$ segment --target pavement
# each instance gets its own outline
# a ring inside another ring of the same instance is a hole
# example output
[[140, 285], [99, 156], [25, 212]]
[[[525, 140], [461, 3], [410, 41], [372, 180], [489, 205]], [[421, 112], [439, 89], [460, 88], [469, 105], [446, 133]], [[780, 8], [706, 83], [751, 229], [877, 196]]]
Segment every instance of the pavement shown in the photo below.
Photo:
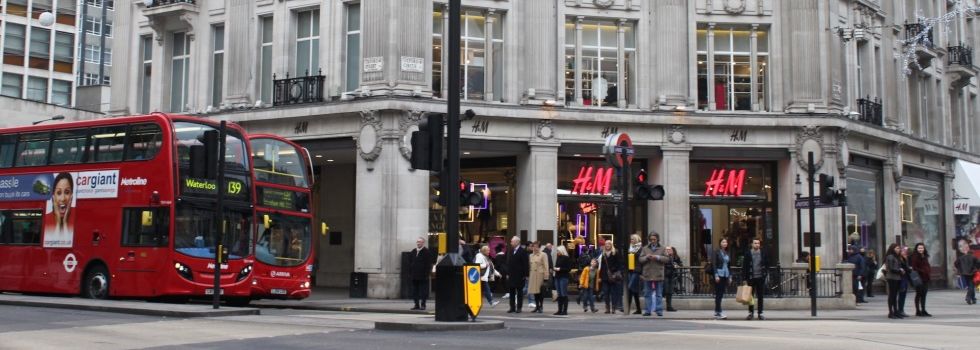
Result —
[[0, 305], [56, 308], [78, 310], [106, 312], [139, 315], [190, 318], [253, 315], [260, 315], [260, 309], [252, 308], [222, 307], [214, 310], [210, 305], [196, 304], [181, 304], [159, 303], [143, 301], [117, 300], [99, 300], [74, 297], [39, 296], [18, 294], [0, 293]]

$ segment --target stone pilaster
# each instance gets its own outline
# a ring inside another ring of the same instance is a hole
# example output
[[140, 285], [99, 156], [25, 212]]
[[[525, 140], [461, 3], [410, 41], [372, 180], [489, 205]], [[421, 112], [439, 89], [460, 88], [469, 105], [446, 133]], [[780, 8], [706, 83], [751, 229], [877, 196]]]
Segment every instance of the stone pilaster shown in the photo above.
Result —
[[788, 61], [793, 63], [793, 69], [785, 70], [788, 87], [784, 89], [787, 95], [788, 111], [793, 112], [808, 112], [811, 104], [814, 108], [823, 107], [827, 104], [823, 100], [823, 93], [824, 79], [822, 58], [826, 56], [822, 48], [821, 35], [826, 32], [820, 25], [820, 1], [791, 1], [781, 3], [783, 15], [782, 21], [785, 25], [783, 31], [783, 52]]
[[366, 1], [361, 4], [363, 13], [370, 14], [362, 17], [362, 64], [360, 68], [362, 76], [362, 88], [371, 95], [396, 95], [425, 97], [432, 95], [429, 79], [432, 64], [426, 59], [431, 55], [432, 27], [431, 23], [432, 2], [425, 0], [401, 0], [397, 1]]
[[[686, 144], [664, 146], [662, 150], [662, 158], [658, 160], [652, 160], [655, 165], [650, 168], [654, 172], [650, 178], [650, 184], [661, 184], [665, 189], [665, 198], [661, 201], [651, 201], [649, 208], [653, 211], [651, 227], [661, 234], [664, 244], [674, 246], [678, 252], [692, 252], [690, 232], [690, 202], [689, 197], [690, 185], [690, 154], [692, 147]], [[686, 264], [690, 263], [690, 254], [682, 254]]]
[[359, 155], [356, 159], [355, 236], [354, 271], [368, 273], [368, 298], [395, 298], [399, 297], [400, 252], [412, 249], [416, 238], [428, 234], [428, 193], [429, 171], [411, 171], [409, 161], [399, 152], [399, 144], [403, 135], [398, 124], [404, 111], [366, 111], [361, 113], [361, 127], [356, 141]]
[[[557, 187], [558, 143], [549, 143], [531, 142], [528, 153], [519, 155], [517, 163], [517, 189], [516, 218], [518, 235], [522, 230], [527, 230], [527, 237], [529, 241], [542, 240], [554, 242], [557, 228], [556, 223]], [[550, 237], [537, 236], [540, 229], [550, 232]]]
[[689, 84], [689, 79], [676, 79], [683, 72], [690, 72], [689, 62], [688, 21], [688, 5], [686, 0], [657, 0], [653, 10], [653, 19], [650, 23], [653, 27], [650, 39], [654, 42], [650, 47], [659, 48], [651, 50], [655, 61], [653, 68], [657, 71], [654, 79], [657, 83], [652, 85], [652, 93], [656, 94], [651, 101], [659, 101], [660, 96], [666, 97], [665, 107], [686, 106], [688, 102]]
[[[520, 15], [524, 25], [522, 30], [523, 52], [526, 58], [523, 62], [524, 82], [523, 91], [529, 103], [540, 103], [544, 101], [557, 99], [557, 70], [553, 67], [558, 60], [557, 51], [557, 37], [554, 32], [558, 27], [556, 1], [520, 1], [523, 6], [523, 10]], [[531, 88], [535, 91], [533, 96], [528, 96]]]
[[[227, 73], [223, 75], [225, 79], [225, 102], [232, 107], [250, 106], [254, 100], [252, 95], [254, 83], [260, 80], [253, 77], [252, 70], [256, 63], [258, 52], [255, 47], [255, 22], [247, 19], [252, 18], [255, 12], [254, 1], [248, 0], [227, 0], [227, 17], [224, 42], [226, 47], [224, 58]], [[271, 79], [271, 77], [262, 77], [262, 79]], [[310, 72], [314, 76], [317, 72]]]
[[[126, 43], [130, 50], [117, 50], [117, 56], [124, 59], [117, 59], [111, 67], [110, 74], [114, 79], [111, 89], [110, 104], [108, 112], [111, 115], [128, 115], [138, 112], [140, 107], [138, 89], [141, 75], [142, 57], [139, 49], [140, 41], [132, 37], [135, 30], [133, 19], [136, 5], [130, 2], [122, 2], [115, 6], [115, 17], [113, 22], [116, 29], [114, 40], [118, 42]], [[154, 42], [153, 46], [155, 51], [160, 48]], [[135, 47], [130, 46], [136, 43]], [[139, 62], [138, 67], [135, 62]], [[84, 24], [80, 21], [79, 25]]]

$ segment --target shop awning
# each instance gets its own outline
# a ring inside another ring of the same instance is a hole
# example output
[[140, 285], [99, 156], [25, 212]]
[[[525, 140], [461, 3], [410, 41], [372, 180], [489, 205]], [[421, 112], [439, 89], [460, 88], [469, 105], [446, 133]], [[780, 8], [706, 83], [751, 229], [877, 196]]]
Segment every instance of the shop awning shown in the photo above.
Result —
[[980, 164], [965, 161], [961, 160], [957, 160], [955, 164], [955, 177], [953, 183], [953, 187], [955, 191], [955, 195], [961, 198], [966, 197], [970, 207], [980, 207]]

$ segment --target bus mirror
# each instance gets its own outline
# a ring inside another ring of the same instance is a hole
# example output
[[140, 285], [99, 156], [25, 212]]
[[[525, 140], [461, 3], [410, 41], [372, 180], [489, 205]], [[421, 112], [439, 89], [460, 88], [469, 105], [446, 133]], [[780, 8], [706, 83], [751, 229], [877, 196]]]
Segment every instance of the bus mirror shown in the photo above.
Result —
[[327, 224], [325, 222], [321, 222], [321, 235], [325, 235], [329, 232], [329, 228]]
[[143, 210], [145, 211], [142, 211], [142, 226], [147, 227], [153, 226], [153, 215], [152, 211], [147, 210]]
[[271, 226], [271, 219], [269, 215], [268, 214], [264, 214], [263, 217], [263, 225], [265, 229], [269, 229]]

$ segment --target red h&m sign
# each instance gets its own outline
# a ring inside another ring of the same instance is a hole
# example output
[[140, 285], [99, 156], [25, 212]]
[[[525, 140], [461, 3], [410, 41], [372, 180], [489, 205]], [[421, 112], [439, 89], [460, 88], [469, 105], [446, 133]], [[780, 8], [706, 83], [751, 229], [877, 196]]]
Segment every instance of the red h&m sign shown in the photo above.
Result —
[[738, 197], [742, 196], [746, 170], [744, 169], [714, 169], [709, 180], [705, 182], [706, 188], [704, 195], [713, 197], [722, 196]]
[[591, 166], [583, 166], [580, 170], [578, 177], [573, 180], [573, 187], [572, 194], [581, 194], [586, 195], [595, 194], [604, 195], [610, 193], [610, 186], [613, 175], [613, 168], [601, 168], [597, 169]]

